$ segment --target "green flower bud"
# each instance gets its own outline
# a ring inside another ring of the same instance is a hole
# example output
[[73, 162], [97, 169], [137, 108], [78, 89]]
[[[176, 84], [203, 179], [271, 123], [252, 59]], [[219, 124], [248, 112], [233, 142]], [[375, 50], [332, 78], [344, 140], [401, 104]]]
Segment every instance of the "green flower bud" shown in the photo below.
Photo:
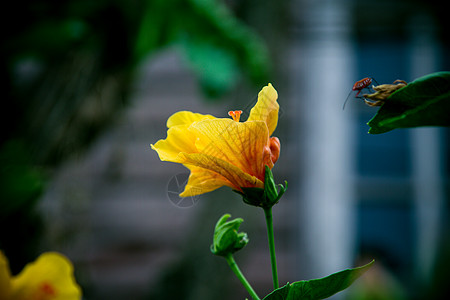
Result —
[[225, 214], [220, 218], [215, 227], [213, 242], [211, 246], [211, 252], [216, 255], [222, 256], [226, 256], [235, 252], [243, 248], [249, 241], [246, 233], [242, 232], [237, 232], [243, 220], [242, 218], [237, 218], [233, 220], [226, 222], [232, 216], [229, 214]]
[[275, 184], [272, 172], [268, 166], [265, 166], [265, 176], [264, 189], [260, 188], [241, 188], [243, 192], [235, 191], [241, 195], [242, 195], [244, 202], [250, 205], [265, 208], [270, 208], [278, 202], [281, 197], [287, 189], [287, 183], [285, 180], [285, 187], [281, 184]]

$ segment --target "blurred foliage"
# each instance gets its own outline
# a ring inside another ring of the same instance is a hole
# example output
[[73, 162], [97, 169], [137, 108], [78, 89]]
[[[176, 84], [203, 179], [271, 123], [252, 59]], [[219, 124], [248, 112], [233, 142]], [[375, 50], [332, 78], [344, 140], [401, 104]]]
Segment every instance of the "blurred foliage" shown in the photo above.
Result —
[[[25, 148], [23, 143], [19, 141], [9, 141], [0, 148], [0, 243], [0, 249], [8, 250], [15, 257], [21, 257], [32, 258], [39, 244], [37, 238], [42, 229], [41, 221], [34, 209], [38, 199], [43, 190], [45, 179], [41, 171], [31, 166], [31, 157]], [[24, 263], [17, 260], [11, 260], [10, 265], [12, 272], [15, 273], [22, 269]]]
[[[0, 173], [0, 200], [2, 198], [0, 216], [3, 218], [11, 214], [17, 213], [24, 209], [29, 205], [33, 205], [37, 198], [42, 192], [44, 185], [44, 179], [40, 171], [31, 167], [30, 157], [22, 143], [18, 141], [10, 141], [3, 146], [0, 150], [0, 162], [1, 166]], [[10, 201], [2, 201], [8, 199]]]
[[368, 133], [375, 134], [383, 133], [398, 128], [404, 128], [424, 126], [450, 126], [450, 72], [438, 72], [421, 77], [410, 83], [406, 86], [398, 90], [388, 97], [377, 113], [367, 124], [371, 127]]
[[1, 117], [0, 154], [2, 163], [0, 173], [0, 211], [2, 226], [0, 245], [10, 260], [13, 269], [16, 262], [24, 263], [34, 258], [31, 249], [36, 246], [35, 239], [39, 222], [35, 210], [36, 203], [44, 188], [46, 169], [54, 166], [85, 148], [115, 117], [126, 104], [130, 94], [130, 88], [136, 68], [151, 55], [167, 47], [178, 47], [190, 63], [206, 95], [219, 96], [233, 88], [239, 79], [246, 78], [258, 85], [267, 80], [269, 62], [266, 47], [250, 29], [234, 17], [226, 5], [218, 0], [99, 0], [95, 1], [81, 0], [30, 0], [21, 2], [11, 1], [2, 7], [4, 17], [0, 18], [0, 32], [2, 39], [0, 46], [0, 81], [4, 104]]
[[251, 31], [238, 20], [232, 17], [231, 13], [222, 2], [215, 0], [155, 0], [148, 1], [136, 42], [135, 53], [136, 59], [140, 60], [144, 57], [153, 49], [173, 43], [181, 46], [195, 71], [205, 92], [211, 96], [217, 96], [225, 92], [236, 83], [240, 73], [244, 72], [250, 79], [259, 84], [266, 84], [269, 64], [268, 54], [265, 46]]
[[[114, 112], [123, 107], [129, 94], [129, 85], [136, 67], [151, 54], [170, 46], [178, 47], [185, 55], [197, 75], [205, 93], [210, 96], [218, 96], [230, 90], [243, 75], [259, 86], [267, 80], [269, 63], [266, 47], [250, 29], [234, 17], [224, 4], [216, 0], [169, 0], [61, 1], [42, 0], [9, 3], [7, 9], [10, 18], [2, 20], [1, 26], [3, 41], [0, 47], [2, 86], [6, 107], [3, 111], [2, 126], [10, 130], [2, 132], [1, 141], [19, 135], [40, 145], [34, 149], [41, 160], [56, 162], [74, 149], [89, 142], [103, 125], [111, 120]], [[15, 115], [13, 119], [6, 116]]]

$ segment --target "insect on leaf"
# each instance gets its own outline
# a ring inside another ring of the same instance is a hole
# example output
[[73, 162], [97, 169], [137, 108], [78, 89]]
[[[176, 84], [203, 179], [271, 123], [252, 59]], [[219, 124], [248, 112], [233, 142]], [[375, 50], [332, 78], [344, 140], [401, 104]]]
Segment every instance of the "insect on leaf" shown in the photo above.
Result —
[[398, 90], [388, 97], [383, 105], [372, 119], [367, 123], [370, 126], [369, 133], [374, 134], [384, 133], [397, 128], [406, 128], [424, 126], [441, 126], [450, 127], [450, 72], [437, 72], [419, 78]]

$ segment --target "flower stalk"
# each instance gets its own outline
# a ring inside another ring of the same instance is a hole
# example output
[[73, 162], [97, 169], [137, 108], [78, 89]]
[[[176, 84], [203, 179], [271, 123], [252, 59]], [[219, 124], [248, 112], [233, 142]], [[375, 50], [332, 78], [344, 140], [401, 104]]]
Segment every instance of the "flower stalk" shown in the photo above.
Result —
[[247, 291], [254, 300], [260, 300], [259, 296], [256, 293], [239, 268], [233, 257], [233, 256], [230, 252], [229, 254], [225, 256], [225, 258], [228, 264], [234, 273], [236, 275]]
[[271, 207], [269, 208], [264, 208], [265, 217], [266, 221], [267, 228], [268, 240], [270, 255], [273, 283], [274, 289], [278, 289], [279, 285], [277, 268], [276, 257], [275, 248], [274, 235], [273, 224], [272, 209]]
[[264, 189], [254, 188], [244, 188], [243, 193], [237, 192], [243, 196], [243, 201], [247, 204], [263, 208], [265, 215], [267, 230], [272, 272], [273, 283], [274, 289], [278, 289], [279, 285], [276, 259], [273, 224], [272, 208], [280, 199], [287, 189], [287, 183], [285, 180], [285, 185], [280, 184], [276, 184], [269, 166], [265, 166]]

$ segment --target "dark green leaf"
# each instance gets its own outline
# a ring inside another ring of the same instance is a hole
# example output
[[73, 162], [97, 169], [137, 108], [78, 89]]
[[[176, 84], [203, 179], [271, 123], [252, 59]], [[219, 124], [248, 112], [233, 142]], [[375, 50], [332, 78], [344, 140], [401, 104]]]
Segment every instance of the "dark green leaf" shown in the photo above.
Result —
[[263, 300], [314, 300], [325, 299], [347, 288], [358, 278], [371, 267], [374, 261], [370, 262], [370, 263], [358, 268], [348, 269], [338, 272], [323, 278], [304, 281], [300, 281], [285, 285], [285, 286], [275, 290], [264, 298]]
[[275, 290], [266, 296], [263, 300], [284, 300], [288, 299], [289, 294], [291, 287], [291, 286], [288, 282], [286, 285], [282, 287]]
[[400, 89], [392, 94], [386, 101], [373, 118], [367, 123], [371, 127], [368, 133], [375, 134], [380, 134], [398, 128], [405, 128], [423, 126], [450, 126], [450, 72], [437, 72], [420, 78], [410, 83], [405, 87]]

